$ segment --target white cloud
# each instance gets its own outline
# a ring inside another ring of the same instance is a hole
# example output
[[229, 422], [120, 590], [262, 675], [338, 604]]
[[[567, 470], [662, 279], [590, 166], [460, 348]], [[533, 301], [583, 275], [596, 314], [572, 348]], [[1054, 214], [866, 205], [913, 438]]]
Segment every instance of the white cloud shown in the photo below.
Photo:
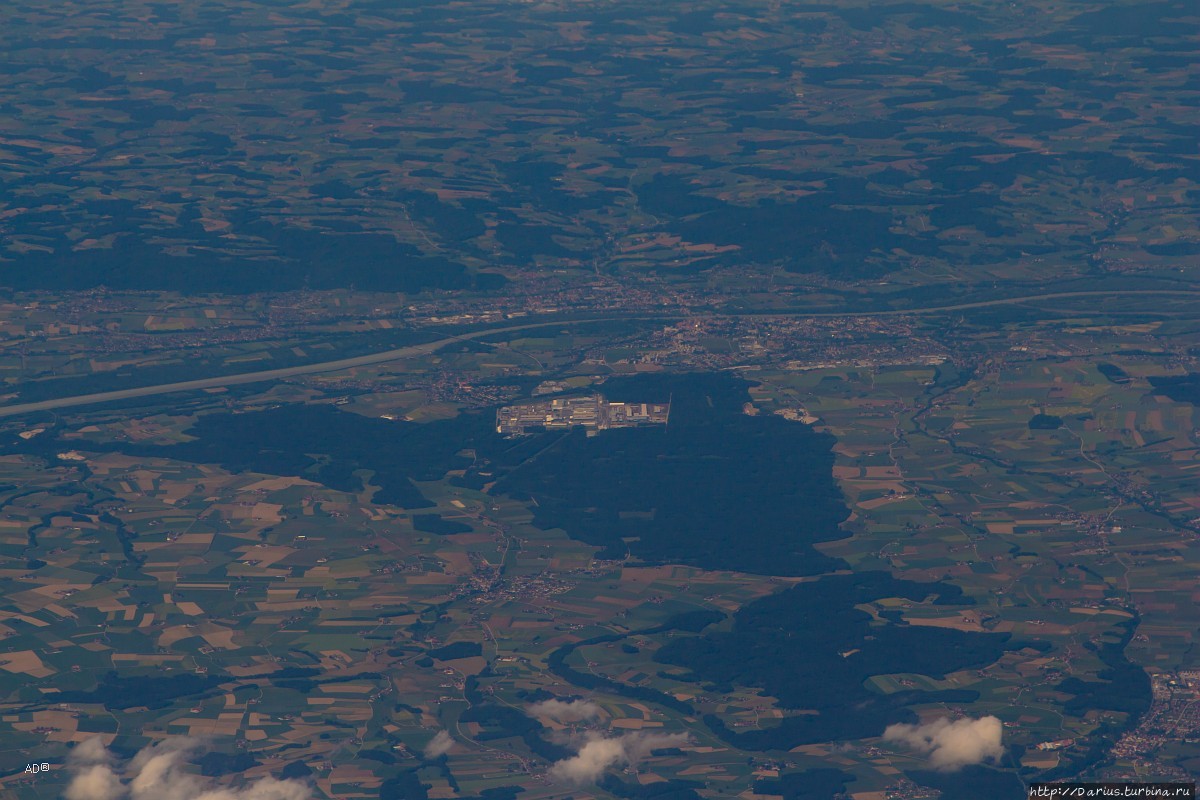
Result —
[[656, 750], [680, 747], [689, 743], [690, 739], [687, 733], [667, 734], [654, 734], [639, 733], [626, 735], [622, 738], [625, 744], [629, 762], [634, 764], [651, 755], [652, 751]]
[[568, 724], [593, 720], [601, 716], [603, 712], [599, 705], [591, 701], [585, 700], [564, 701], [556, 699], [549, 699], [534, 704], [528, 707], [527, 712], [531, 717], [545, 717], [561, 724]]
[[582, 745], [576, 756], [556, 762], [550, 769], [550, 774], [554, 779], [577, 783], [581, 783], [595, 781], [606, 770], [613, 765], [625, 762], [626, 757], [624, 744], [621, 739], [593, 738]]
[[112, 753], [106, 748], [101, 737], [92, 737], [75, 746], [68, 755], [68, 764], [72, 766], [105, 763], [111, 763], [113, 759]]
[[609, 767], [636, 763], [650, 754], [653, 750], [679, 746], [689, 743], [688, 734], [655, 734], [631, 733], [619, 737], [607, 738], [596, 735], [589, 737], [580, 747], [576, 756], [556, 762], [548, 772], [553, 779], [577, 784], [596, 781]]
[[454, 744], [454, 740], [447, 731], [443, 730], [437, 733], [425, 747], [423, 753], [426, 759], [435, 759], [449, 752]]
[[266, 777], [240, 787], [216, 787], [209, 781], [186, 771], [183, 767], [188, 757], [202, 746], [195, 740], [180, 736], [144, 748], [127, 763], [119, 764], [98, 738], [86, 740], [73, 750], [67, 763], [74, 775], [63, 795], [67, 800], [220, 800], [311, 800], [313, 794], [303, 782]]
[[76, 772], [64, 793], [65, 800], [116, 800], [125, 794], [126, 789], [109, 766], [102, 764], [94, 764], [82, 768]]
[[196, 748], [196, 743], [190, 741], [168, 740], [161, 744], [143, 749], [134, 759], [131, 765], [132, 779], [129, 784], [132, 800], [192, 800], [203, 793], [205, 788], [199, 778], [182, 770], [181, 766], [187, 754]]
[[945, 717], [923, 725], [894, 724], [888, 727], [882, 735], [885, 741], [903, 744], [919, 752], [928, 754], [930, 763], [935, 769], [950, 771], [969, 765], [998, 760], [1003, 755], [1001, 721], [992, 715], [977, 719], [964, 718], [953, 721]]

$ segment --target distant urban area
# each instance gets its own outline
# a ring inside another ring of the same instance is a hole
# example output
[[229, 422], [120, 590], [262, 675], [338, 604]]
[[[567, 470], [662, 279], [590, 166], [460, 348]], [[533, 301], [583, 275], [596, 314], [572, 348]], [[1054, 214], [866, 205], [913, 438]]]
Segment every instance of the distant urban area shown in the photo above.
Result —
[[580, 397], [558, 398], [502, 407], [497, 411], [496, 426], [498, 433], [512, 436], [525, 435], [533, 429], [552, 429], [582, 426], [592, 435], [601, 430], [655, 424], [667, 425], [671, 403], [639, 403], [611, 402], [599, 394]]

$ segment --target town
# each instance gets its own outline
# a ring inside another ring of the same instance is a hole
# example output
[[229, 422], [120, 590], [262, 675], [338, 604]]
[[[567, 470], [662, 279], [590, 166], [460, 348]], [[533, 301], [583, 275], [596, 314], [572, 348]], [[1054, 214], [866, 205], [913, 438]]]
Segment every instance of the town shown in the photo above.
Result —
[[532, 428], [553, 429], [580, 426], [586, 429], [589, 435], [610, 428], [634, 427], [647, 424], [668, 424], [670, 403], [639, 403], [611, 402], [599, 394], [580, 397], [560, 398], [501, 407], [497, 412], [496, 427], [498, 433], [514, 436], [528, 434]]

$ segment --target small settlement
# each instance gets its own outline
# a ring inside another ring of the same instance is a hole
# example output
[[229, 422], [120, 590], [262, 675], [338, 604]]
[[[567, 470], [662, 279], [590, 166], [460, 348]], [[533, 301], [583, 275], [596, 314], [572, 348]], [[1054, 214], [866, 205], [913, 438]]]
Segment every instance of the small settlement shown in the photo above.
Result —
[[498, 433], [514, 436], [527, 434], [532, 429], [551, 429], [584, 426], [589, 436], [606, 429], [668, 423], [670, 403], [642, 403], [610, 402], [600, 394], [578, 397], [558, 398], [502, 407], [497, 411], [496, 428]]

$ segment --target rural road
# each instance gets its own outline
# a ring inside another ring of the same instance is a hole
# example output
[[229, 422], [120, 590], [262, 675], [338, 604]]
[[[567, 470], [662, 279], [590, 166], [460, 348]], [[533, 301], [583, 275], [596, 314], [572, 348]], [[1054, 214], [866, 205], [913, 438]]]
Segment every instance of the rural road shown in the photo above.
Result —
[[[917, 315], [925, 315], [1005, 305], [1014, 305], [1052, 300], [1088, 297], [1103, 297], [1157, 295], [1178, 297], [1183, 296], [1200, 297], [1200, 290], [1104, 290], [1064, 292], [984, 300], [951, 305], [904, 309], [896, 309], [877, 311], [812, 313], [806, 315], [818, 318], [847, 317], [875, 317]], [[744, 316], [806, 316], [804, 311], [782, 311], [771, 313], [752, 313]]]
[[[456, 342], [470, 340], [493, 334], [587, 322], [608, 322], [631, 319], [660, 319], [679, 318], [680, 314], [662, 313], [579, 320], [557, 320], [483, 329], [430, 342], [367, 355], [305, 365], [89, 394], [0, 407], [0, 418], [70, 407], [108, 402], [177, 392], [192, 391], [279, 380], [304, 375], [337, 371], [424, 355]], [[923, 315], [1052, 300], [1087, 297], [1106, 297], [1135, 295], [1200, 296], [1200, 291], [1178, 290], [1111, 290], [1066, 292], [978, 301], [953, 305], [909, 309], [850, 312], [811, 312], [782, 310], [728, 315], [736, 317], [790, 317], [805, 316], [817, 318]]]
[[178, 392], [201, 390], [253, 383], [275, 381], [303, 375], [337, 371], [424, 355], [456, 342], [466, 341], [488, 335], [565, 324], [559, 321], [532, 323], [500, 328], [488, 328], [421, 344], [360, 356], [299, 366], [251, 372], [186, 381], [74, 396], [0, 407], [0, 417], [14, 416], [42, 411]]

